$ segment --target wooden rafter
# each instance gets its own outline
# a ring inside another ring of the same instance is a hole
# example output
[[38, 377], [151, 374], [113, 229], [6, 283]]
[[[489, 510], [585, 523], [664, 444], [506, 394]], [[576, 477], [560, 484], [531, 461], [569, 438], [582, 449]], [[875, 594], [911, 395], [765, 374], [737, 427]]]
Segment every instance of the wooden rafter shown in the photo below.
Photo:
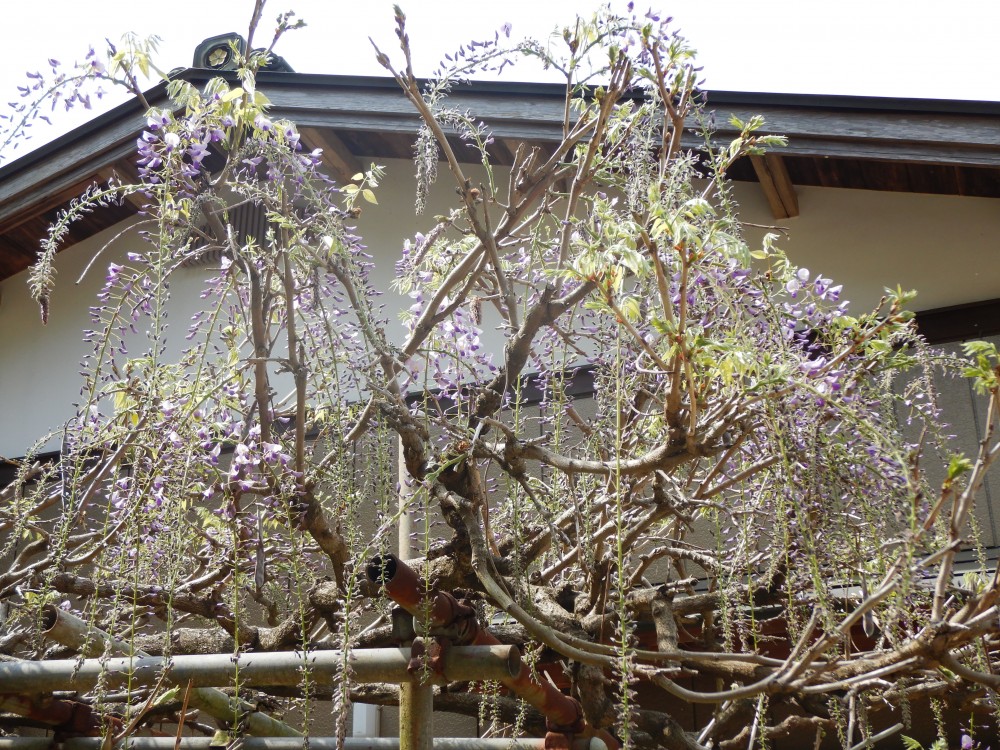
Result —
[[300, 127], [300, 133], [313, 147], [322, 149], [322, 159], [324, 164], [341, 183], [345, 184], [352, 181], [353, 175], [364, 171], [363, 167], [343, 141], [333, 132], [329, 130], [321, 130], [311, 127]]
[[782, 157], [776, 154], [767, 154], [763, 156], [750, 155], [755, 172], [775, 219], [784, 219], [799, 216], [799, 209], [795, 191]]
[[513, 164], [514, 158], [519, 142], [513, 139], [496, 138], [493, 143], [491, 149], [499, 160], [501, 164], [508, 165]]
[[[125, 169], [121, 169], [122, 165], [120, 162], [119, 169], [112, 167], [106, 167], [99, 170], [96, 175], [97, 181], [102, 184], [106, 184], [113, 177], [118, 177], [123, 179], [128, 182], [137, 182], [137, 175], [128, 174]], [[124, 199], [129, 205], [138, 210], [143, 208], [146, 201], [141, 195], [133, 193], [126, 194]]]

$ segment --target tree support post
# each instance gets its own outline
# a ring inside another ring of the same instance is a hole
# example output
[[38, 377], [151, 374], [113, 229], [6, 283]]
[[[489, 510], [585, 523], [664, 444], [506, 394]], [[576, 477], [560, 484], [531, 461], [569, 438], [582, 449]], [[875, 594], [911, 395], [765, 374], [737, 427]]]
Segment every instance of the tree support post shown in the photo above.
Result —
[[[427, 666], [432, 673], [440, 673], [448, 652], [456, 645], [496, 646], [501, 642], [480, 624], [473, 609], [459, 602], [449, 592], [429, 592], [415, 571], [394, 555], [383, 555], [372, 558], [367, 567], [367, 575], [371, 581], [382, 586], [386, 594], [401, 607], [415, 617], [423, 619], [433, 638], [426, 648], [430, 656]], [[569, 746], [575, 738], [597, 737], [612, 750], [617, 750], [619, 743], [611, 734], [600, 728], [589, 726], [584, 719], [582, 708], [577, 700], [564, 694], [548, 681], [534, 679], [529, 669], [522, 669], [518, 674], [503, 678], [502, 684], [545, 715], [548, 728], [547, 746], [556, 750]], [[413, 645], [413, 657], [423, 656], [424, 644], [418, 639]], [[417, 665], [414, 661], [409, 668], [412, 674]]]
[[[400, 685], [399, 704], [399, 718], [400, 750], [433, 750], [433, 688], [418, 675], [414, 675], [415, 679]], [[405, 478], [407, 474], [404, 457], [404, 447], [401, 437], [398, 442], [399, 508], [399, 524], [398, 551], [400, 560], [410, 560], [413, 556], [411, 541], [413, 526], [408, 506], [413, 493]]]

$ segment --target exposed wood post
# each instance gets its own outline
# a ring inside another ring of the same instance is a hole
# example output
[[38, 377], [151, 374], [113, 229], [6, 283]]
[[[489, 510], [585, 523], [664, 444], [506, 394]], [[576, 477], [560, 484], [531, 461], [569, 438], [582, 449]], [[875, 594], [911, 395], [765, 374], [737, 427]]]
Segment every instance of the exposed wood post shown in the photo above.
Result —
[[799, 208], [793, 185], [788, 174], [784, 161], [780, 155], [768, 153], [763, 156], [751, 155], [750, 159], [761, 186], [775, 219], [784, 219], [799, 216]]
[[[465, 620], [460, 630], [453, 630], [453, 643], [466, 642], [482, 645], [499, 644], [499, 640], [475, 619], [469, 620], [468, 614], [461, 611], [466, 608], [450, 595], [443, 592], [432, 593], [426, 592], [418, 574], [401, 560], [386, 555], [373, 558], [366, 569], [369, 579], [382, 585], [386, 594], [404, 609], [423, 620], [428, 627], [454, 628], [458, 620]], [[585, 724], [581, 704], [573, 698], [564, 694], [548, 680], [535, 678], [530, 669], [526, 669], [501, 682], [516, 695], [539, 710], [553, 726], [574, 728], [572, 734], [579, 736], [598, 736], [613, 750], [617, 750], [618, 744], [610, 734]]]

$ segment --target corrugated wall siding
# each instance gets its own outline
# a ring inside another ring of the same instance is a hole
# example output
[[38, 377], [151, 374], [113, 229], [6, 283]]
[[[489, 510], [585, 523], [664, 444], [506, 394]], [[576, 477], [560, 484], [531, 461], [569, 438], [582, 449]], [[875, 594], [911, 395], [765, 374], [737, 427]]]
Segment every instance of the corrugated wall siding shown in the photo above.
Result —
[[[950, 376], [936, 370], [934, 380], [939, 405], [947, 426], [939, 455], [931, 454], [923, 464], [927, 479], [932, 488], [939, 488], [945, 476], [944, 468], [950, 455], [961, 453], [970, 459], [975, 460], [986, 423], [988, 398], [976, 392], [972, 379], [962, 377], [959, 371]], [[975, 522], [970, 530], [970, 543], [984, 546], [988, 558], [995, 561], [1000, 551], [1000, 510], [997, 504], [1000, 479], [987, 475], [976, 504]], [[894, 406], [895, 416], [909, 439], [917, 441], [920, 432], [914, 424], [907, 424], [909, 410], [905, 403], [897, 402]], [[932, 349], [947, 355], [961, 356], [963, 341], [934, 346]], [[1000, 334], [982, 339], [1000, 346]], [[970, 552], [963, 555], [970, 567], [974, 555]]]

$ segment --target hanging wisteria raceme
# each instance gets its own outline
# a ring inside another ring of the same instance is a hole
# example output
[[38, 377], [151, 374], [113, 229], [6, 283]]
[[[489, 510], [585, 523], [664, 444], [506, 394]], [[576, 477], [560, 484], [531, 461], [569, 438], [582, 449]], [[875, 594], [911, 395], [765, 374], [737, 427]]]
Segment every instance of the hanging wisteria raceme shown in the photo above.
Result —
[[[390, 643], [384, 596], [360, 577], [371, 556], [392, 551], [400, 513], [415, 516], [417, 569], [432, 589], [466, 591], [482, 614], [542, 665], [560, 663], [587, 726], [629, 747], [730, 748], [835, 737], [847, 748], [896, 734], [921, 705], [953, 743], [960, 710], [968, 742], [997, 716], [998, 579], [988, 566], [974, 513], [986, 472], [997, 453], [997, 353], [989, 344], [970, 344], [968, 363], [934, 353], [915, 334], [906, 293], [890, 291], [874, 311], [851, 312], [836, 281], [788, 261], [774, 232], [749, 243], [725, 174], [737, 160], [784, 144], [757, 119], [735, 123], [739, 137], [722, 145], [701, 127], [709, 121], [692, 51], [664, 18], [630, 9], [577, 20], [548, 42], [511, 42], [508, 29], [447, 56], [432, 81], [415, 78], [404, 14], [397, 14], [398, 53], [374, 52], [422, 121], [414, 146], [418, 215], [442, 181], [455, 203], [392, 253], [366, 247], [355, 220], [390, 175], [377, 165], [342, 184], [323, 173], [322, 153], [305, 151], [295, 124], [275, 116], [254, 77], [267, 52], [240, 56], [236, 79], [169, 83], [170, 106], [149, 110], [136, 144], [140, 181], [95, 186], [58, 217], [31, 276], [32, 290], [47, 316], [59, 248], [72, 221], [110, 199], [142, 198], [140, 223], [111, 243], [126, 246], [108, 273], [91, 313], [77, 414], [61, 431], [62, 458], [54, 467], [25, 462], [0, 511], [13, 564], [0, 578], [0, 597], [18, 604], [21, 626], [0, 641], [6, 655], [38, 656], [40, 612], [53, 603], [153, 655], [351, 648]], [[490, 124], [449, 104], [450, 91], [466, 76], [497, 72], [526, 57], [566, 76], [565, 114], [558, 142], [516, 146], [510, 168], [494, 163]], [[965, 371], [988, 403], [978, 456], [951, 455], [933, 381]], [[282, 699], [309, 717], [316, 700], [331, 700], [343, 733], [351, 699], [390, 704], [399, 698], [390, 688], [353, 689], [348, 665], [334, 688], [303, 673], [301, 686], [262, 701], [277, 712]], [[186, 700], [99, 689], [84, 697], [106, 727], [181, 719]], [[438, 695], [439, 706], [530, 731], [545, 732], [538, 713], [486, 687]], [[215, 258], [193, 319], [171, 321], [173, 281], [198, 258]], [[959, 582], [954, 568], [960, 552], [975, 563], [977, 573]], [[376, 289], [373, 270], [392, 266], [393, 289]], [[249, 207], [265, 218], [254, 231], [236, 219]], [[282, 15], [277, 36], [294, 24]]]

